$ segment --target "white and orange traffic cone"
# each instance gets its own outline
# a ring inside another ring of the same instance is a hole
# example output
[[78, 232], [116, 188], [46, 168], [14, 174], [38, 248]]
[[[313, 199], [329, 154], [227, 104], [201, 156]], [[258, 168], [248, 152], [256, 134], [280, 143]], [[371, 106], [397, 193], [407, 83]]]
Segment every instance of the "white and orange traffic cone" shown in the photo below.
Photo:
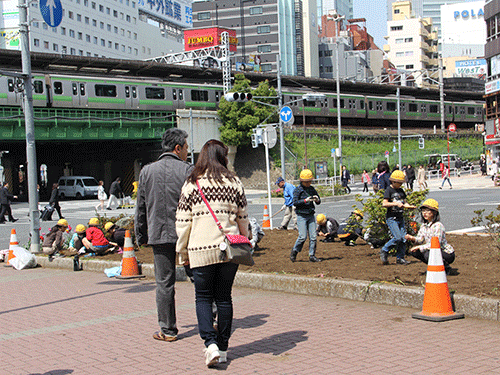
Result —
[[7, 267], [11, 267], [11, 264], [10, 266], [9, 261], [13, 258], [15, 258], [14, 252], [13, 251], [14, 247], [19, 246], [19, 244], [17, 238], [16, 230], [12, 228], [11, 233], [9, 246], [9, 250], [7, 260], [5, 266]]
[[422, 311], [419, 313], [413, 313], [412, 318], [438, 322], [464, 318], [464, 314], [460, 313], [455, 313], [453, 310], [447, 282], [446, 274], [444, 266], [438, 237], [432, 237], [427, 271], [425, 291]]
[[122, 268], [121, 275], [116, 277], [118, 279], [123, 279], [144, 278], [144, 275], [140, 275], [137, 261], [133, 247], [132, 241], [129, 229], [125, 233], [124, 248], [122, 262]]
[[269, 214], [268, 206], [266, 205], [264, 206], [264, 210], [263, 219], [262, 228], [266, 229], [267, 228], [271, 228], [271, 224]]

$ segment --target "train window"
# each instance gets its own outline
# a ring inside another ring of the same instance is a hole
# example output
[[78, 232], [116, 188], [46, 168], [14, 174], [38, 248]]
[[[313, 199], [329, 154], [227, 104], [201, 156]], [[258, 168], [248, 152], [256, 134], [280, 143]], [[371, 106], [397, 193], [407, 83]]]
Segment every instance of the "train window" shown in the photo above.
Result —
[[204, 90], [191, 90], [191, 100], [196, 101], [208, 101], [208, 91]]
[[176, 89], [174, 89], [172, 90], [173, 100], [177, 100], [177, 93]]
[[72, 92], [74, 96], [78, 95], [78, 88], [77, 83], [72, 83]]
[[411, 112], [418, 112], [418, 108], [417, 104], [413, 103], [409, 103], [409, 107], [408, 111]]
[[60, 95], [63, 94], [63, 89], [62, 82], [54, 82], [54, 94]]
[[364, 100], [360, 100], [359, 102], [360, 106], [360, 109], [364, 109], [365, 108], [365, 104]]
[[475, 111], [473, 107], [468, 107], [467, 109], [467, 113], [470, 115], [474, 115], [475, 113]]
[[307, 107], [316, 107], [316, 103], [315, 101], [311, 101], [303, 100], [304, 106]]
[[452, 114], [453, 112], [453, 107], [452, 106], [448, 106], [448, 113]]
[[349, 99], [348, 102], [349, 109], [356, 109], [356, 103], [355, 99]]
[[377, 101], [376, 104], [376, 109], [377, 111], [381, 111], [383, 110], [383, 106], [381, 101]]
[[432, 113], [436, 113], [440, 112], [438, 110], [438, 106], [436, 105], [430, 105], [429, 108], [429, 112]]
[[85, 96], [86, 94], [85, 85], [84, 83], [80, 83], [80, 94], [81, 96]]
[[34, 87], [34, 92], [38, 94], [43, 93], [43, 82], [39, 80], [35, 80], [33, 85]]
[[427, 109], [426, 104], [421, 104], [420, 107], [420, 112], [422, 113], [426, 113]]
[[137, 88], [134, 86], [132, 86], [132, 98], [137, 98]]
[[401, 102], [400, 103], [400, 112], [405, 112], [406, 108], [406, 107], [405, 103]]
[[368, 108], [369, 110], [373, 110], [373, 103], [374, 102], [370, 101], [368, 103]]
[[179, 100], [183, 100], [183, 90], [181, 89], [179, 89]]
[[216, 102], [219, 102], [220, 97], [220, 93], [217, 91], [215, 91], [215, 98]]
[[14, 92], [14, 80], [12, 79], [8, 79], [8, 91], [10, 92]]
[[105, 85], [97, 84], [94, 86], [95, 90], [95, 94], [96, 96], [105, 97], [116, 97], [117, 95], [116, 86], [114, 85]]
[[164, 88], [156, 87], [146, 87], [145, 91], [147, 100], [148, 99], [156, 99], [158, 100], [165, 99], [165, 92]]
[[125, 86], [125, 97], [128, 98], [130, 97], [130, 88], [129, 86]]
[[459, 108], [457, 105], [455, 108], [455, 114], [458, 114], [459, 112]]
[[387, 111], [396, 111], [396, 103], [394, 102], [387, 102], [386, 105]]

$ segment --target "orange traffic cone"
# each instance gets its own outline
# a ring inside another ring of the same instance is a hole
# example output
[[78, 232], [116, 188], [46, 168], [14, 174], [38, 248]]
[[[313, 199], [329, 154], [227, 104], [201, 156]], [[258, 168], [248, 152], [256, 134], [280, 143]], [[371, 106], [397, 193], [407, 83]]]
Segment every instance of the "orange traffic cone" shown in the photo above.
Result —
[[267, 205], [264, 206], [264, 210], [263, 219], [262, 228], [271, 228], [271, 226], [268, 207]]
[[432, 237], [428, 264], [423, 307], [422, 312], [412, 314], [413, 318], [438, 322], [456, 319], [464, 318], [464, 314], [453, 312], [446, 276], [445, 269], [443, 261], [438, 237]]
[[139, 270], [137, 261], [133, 247], [133, 245], [130, 234], [129, 229], [125, 233], [124, 249], [122, 261], [122, 268], [121, 275], [116, 277], [118, 279], [144, 278], [145, 276], [139, 274]]
[[9, 261], [13, 258], [15, 258], [15, 256], [13, 252], [13, 248], [16, 246], [20, 246], [19, 245], [17, 238], [17, 235], [15, 229], [12, 229], [11, 232], [9, 247], [9, 249], [6, 267], [11, 267], [11, 264], [10, 266]]

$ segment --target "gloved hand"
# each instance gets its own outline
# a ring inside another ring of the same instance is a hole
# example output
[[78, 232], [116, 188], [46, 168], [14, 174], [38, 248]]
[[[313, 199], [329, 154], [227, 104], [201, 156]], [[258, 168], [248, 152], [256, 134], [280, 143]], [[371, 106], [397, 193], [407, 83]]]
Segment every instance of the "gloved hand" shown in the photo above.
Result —
[[281, 210], [285, 210], [287, 207], [285, 204], [281, 207]]
[[315, 203], [319, 203], [319, 200], [320, 202], [319, 196], [315, 195], [311, 197], [313, 198], [311, 199], [313, 199]]
[[313, 197], [310, 196], [304, 199], [305, 204], [306, 203], [312, 202], [313, 201]]

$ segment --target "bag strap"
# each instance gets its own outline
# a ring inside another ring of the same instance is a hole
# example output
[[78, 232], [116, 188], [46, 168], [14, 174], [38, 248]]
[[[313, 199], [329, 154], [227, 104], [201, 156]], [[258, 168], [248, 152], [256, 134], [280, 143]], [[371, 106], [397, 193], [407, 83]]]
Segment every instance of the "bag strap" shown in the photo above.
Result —
[[215, 215], [215, 214], [211, 208], [203, 192], [202, 191], [198, 180], [196, 180], [196, 184], [198, 188], [198, 190], [202, 198], [202, 199], [206, 205], [215, 221], [218, 227], [221, 232], [225, 237], [225, 233], [223, 229], [221, 224]]

